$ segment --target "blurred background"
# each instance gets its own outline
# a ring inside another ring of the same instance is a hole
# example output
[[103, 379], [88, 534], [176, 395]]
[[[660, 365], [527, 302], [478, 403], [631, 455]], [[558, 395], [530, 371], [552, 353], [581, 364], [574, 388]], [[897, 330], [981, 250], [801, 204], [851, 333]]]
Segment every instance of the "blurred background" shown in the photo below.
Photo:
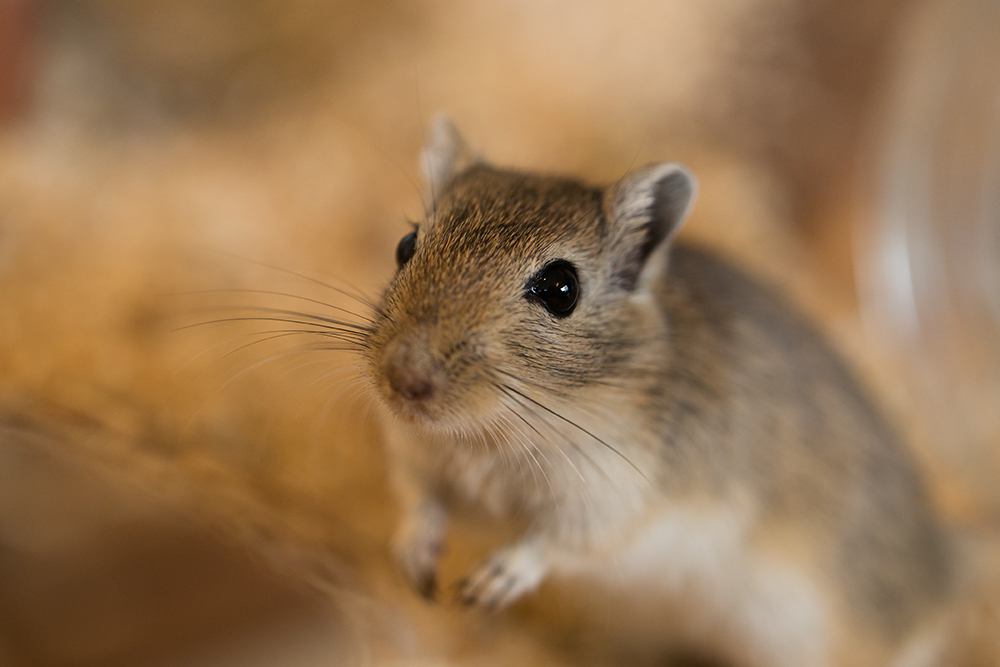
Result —
[[[279, 325], [241, 321], [266, 309], [366, 311], [357, 293], [374, 297], [392, 271], [395, 242], [422, 212], [416, 160], [430, 116], [446, 111], [491, 161], [528, 169], [577, 174], [595, 182], [613, 182], [634, 164], [663, 159], [687, 162], [702, 181], [700, 199], [685, 232], [788, 291], [858, 368], [917, 453], [942, 513], [958, 530], [990, 532], [1000, 520], [1000, 64], [1000, 3], [990, 0], [741, 0], [680, 1], [456, 0], [0, 0], [0, 665], [641, 664], [664, 664], [664, 649], [622, 622], [593, 624], [572, 594], [552, 583], [507, 614], [486, 617], [420, 602], [406, 590], [385, 555], [395, 510], [386, 488], [378, 427], [350, 356], [304, 346]], [[463, 525], [445, 564], [445, 582], [484, 551], [493, 536]]]

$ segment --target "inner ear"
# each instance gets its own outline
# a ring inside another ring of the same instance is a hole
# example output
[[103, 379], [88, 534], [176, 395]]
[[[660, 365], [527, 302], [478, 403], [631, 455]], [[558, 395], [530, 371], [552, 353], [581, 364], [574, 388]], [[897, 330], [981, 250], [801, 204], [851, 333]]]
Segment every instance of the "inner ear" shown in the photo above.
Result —
[[635, 290], [665, 268], [667, 249], [686, 219], [693, 203], [697, 187], [695, 178], [684, 166], [674, 163], [663, 163], [645, 167], [629, 174], [621, 183], [605, 194], [605, 208], [611, 224], [611, 248], [614, 265], [613, 269], [616, 280], [627, 290]]

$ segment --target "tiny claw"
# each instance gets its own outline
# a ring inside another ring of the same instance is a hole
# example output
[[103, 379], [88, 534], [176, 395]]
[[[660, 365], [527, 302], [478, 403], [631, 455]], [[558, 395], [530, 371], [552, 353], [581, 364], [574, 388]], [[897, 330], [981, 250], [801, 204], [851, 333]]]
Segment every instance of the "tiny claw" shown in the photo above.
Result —
[[523, 543], [514, 545], [495, 553], [470, 574], [457, 582], [454, 587], [454, 599], [466, 606], [478, 606], [489, 611], [508, 606], [526, 593], [536, 590], [545, 573], [546, 567], [536, 547], [529, 543]]

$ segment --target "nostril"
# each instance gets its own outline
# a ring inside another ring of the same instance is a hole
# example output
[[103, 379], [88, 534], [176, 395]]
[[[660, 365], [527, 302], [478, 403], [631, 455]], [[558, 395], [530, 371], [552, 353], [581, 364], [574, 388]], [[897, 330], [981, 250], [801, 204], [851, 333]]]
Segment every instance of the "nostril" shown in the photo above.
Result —
[[412, 407], [429, 403], [430, 399], [438, 393], [446, 379], [440, 365], [436, 360], [431, 350], [431, 344], [426, 335], [410, 334], [394, 340], [388, 345], [383, 361], [384, 377], [390, 391], [395, 399], [409, 402]]
[[433, 393], [433, 387], [431, 383], [425, 380], [419, 379], [415, 379], [403, 386], [399, 391], [404, 397], [410, 400], [423, 400], [429, 398]]
[[429, 379], [417, 373], [396, 367], [390, 367], [387, 373], [389, 384], [394, 392], [405, 399], [413, 401], [421, 401], [430, 398], [434, 392], [434, 385]]

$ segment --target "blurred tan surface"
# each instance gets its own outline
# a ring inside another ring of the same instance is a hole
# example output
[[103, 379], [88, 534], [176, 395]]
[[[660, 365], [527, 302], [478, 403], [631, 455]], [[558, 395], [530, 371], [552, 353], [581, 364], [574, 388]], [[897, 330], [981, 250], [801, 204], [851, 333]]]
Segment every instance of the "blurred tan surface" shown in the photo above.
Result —
[[113, 484], [88, 466], [29, 428], [4, 427], [0, 485], [2, 538], [0, 545], [0, 583], [7, 664], [83, 665], [142, 664], [167, 656], [204, 650], [205, 645], [223, 638], [231, 642], [246, 642], [280, 622], [306, 625], [320, 615], [319, 601], [271, 576], [242, 550], [195, 520], [131, 487]]
[[[350, 357], [260, 333], [280, 326], [235, 322], [200, 325], [260, 306], [321, 313], [319, 301], [363, 315], [365, 306], [328, 286], [375, 295], [392, 269], [394, 244], [421, 210], [416, 158], [430, 114], [447, 110], [482, 151], [496, 162], [613, 182], [633, 164], [662, 158], [686, 162], [698, 173], [703, 189], [687, 234], [711, 244], [787, 290], [858, 364], [904, 430], [917, 433], [919, 405], [889, 355], [865, 336], [857, 308], [851, 229], [861, 207], [857, 193], [900, 32], [909, 22], [910, 2], [726, 0], [707, 2], [410, 2], [56, 0], [35, 3], [36, 75], [0, 134], [0, 663], [13, 665], [496, 664], [664, 664], [665, 646], [576, 612], [573, 590], [554, 583], [509, 613], [483, 617], [449, 605], [427, 606], [406, 590], [386, 555], [394, 508], [387, 491], [375, 413]], [[919, 450], [943, 503], [955, 517], [980, 517], [994, 510], [926, 444]], [[445, 563], [445, 584], [497, 538], [468, 523]]]

